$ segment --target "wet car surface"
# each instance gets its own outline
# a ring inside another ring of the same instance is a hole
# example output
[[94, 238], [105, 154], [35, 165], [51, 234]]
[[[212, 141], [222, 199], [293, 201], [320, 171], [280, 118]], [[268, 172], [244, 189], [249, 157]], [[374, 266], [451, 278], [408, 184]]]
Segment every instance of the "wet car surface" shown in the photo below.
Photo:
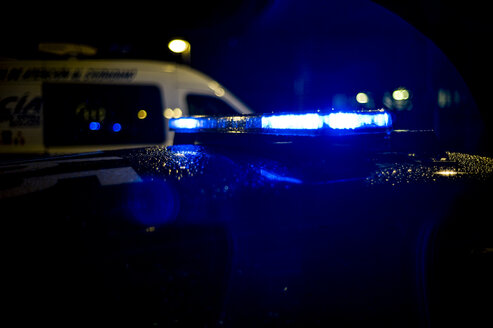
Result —
[[262, 144], [254, 143], [244, 148], [189, 144], [92, 153], [29, 161], [4, 163], [0, 168], [1, 180], [0, 203], [4, 212], [3, 264], [7, 274], [4, 284], [12, 315], [25, 318], [26, 323], [46, 322], [55, 325], [73, 325], [197, 327], [259, 327], [354, 326], [369, 325], [414, 327], [453, 322], [470, 322], [482, 318], [488, 287], [487, 278], [491, 256], [491, 222], [487, 218], [493, 163], [492, 158], [455, 152], [424, 151], [383, 140], [362, 144], [342, 138], [330, 141], [333, 148], [327, 147], [327, 139], [308, 138], [310, 147], [291, 139]]

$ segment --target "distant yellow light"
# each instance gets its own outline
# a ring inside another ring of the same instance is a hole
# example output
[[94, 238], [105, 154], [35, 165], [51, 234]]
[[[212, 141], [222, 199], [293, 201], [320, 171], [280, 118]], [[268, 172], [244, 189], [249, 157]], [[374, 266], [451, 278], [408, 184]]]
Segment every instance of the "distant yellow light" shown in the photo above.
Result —
[[394, 99], [395, 100], [407, 100], [409, 97], [409, 92], [407, 89], [401, 88], [402, 89], [397, 89], [393, 91], [392, 96]]
[[164, 117], [167, 119], [175, 118], [179, 118], [182, 117], [183, 113], [181, 109], [179, 108], [172, 109], [170, 108], [166, 108], [163, 113]]
[[175, 39], [171, 41], [170, 41], [168, 45], [168, 47], [172, 52], [177, 53], [182, 53], [188, 51], [190, 47], [190, 43], [184, 40], [180, 39]]
[[175, 108], [173, 111], [173, 118], [180, 118], [183, 114], [182, 110], [179, 108]]
[[140, 119], [145, 119], [147, 116], [147, 112], [144, 110], [139, 110], [137, 114], [137, 117]]
[[356, 101], [359, 103], [364, 104], [368, 103], [369, 99], [368, 95], [365, 93], [361, 92], [356, 95]]
[[173, 109], [169, 108], [166, 108], [163, 113], [163, 114], [166, 119], [170, 119], [173, 117], [173, 113], [174, 115]]

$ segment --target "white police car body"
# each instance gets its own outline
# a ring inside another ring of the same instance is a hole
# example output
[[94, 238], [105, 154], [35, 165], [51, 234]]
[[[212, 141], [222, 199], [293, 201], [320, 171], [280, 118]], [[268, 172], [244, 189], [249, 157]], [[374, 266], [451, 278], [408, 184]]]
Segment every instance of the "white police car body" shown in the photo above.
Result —
[[61, 153], [132, 147], [139, 145], [172, 144], [173, 134], [168, 130], [167, 119], [190, 115], [224, 115], [247, 114], [253, 112], [215, 80], [187, 66], [166, 62], [142, 60], [83, 60], [71, 59], [67, 60], [22, 61], [0, 61], [0, 153]]

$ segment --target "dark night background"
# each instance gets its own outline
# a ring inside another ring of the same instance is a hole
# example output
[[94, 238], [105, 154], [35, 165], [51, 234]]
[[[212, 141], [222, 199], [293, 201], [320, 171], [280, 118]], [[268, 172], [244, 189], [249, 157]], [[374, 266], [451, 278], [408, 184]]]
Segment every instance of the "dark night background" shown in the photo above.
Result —
[[0, 53], [1, 57], [28, 58], [35, 56], [38, 42], [68, 42], [89, 44], [98, 47], [98, 57], [179, 60], [167, 51], [167, 43], [174, 37], [185, 37], [192, 45], [192, 66], [216, 79], [253, 109], [260, 112], [325, 109], [357, 106], [353, 98], [359, 91], [371, 94], [376, 108], [386, 107], [385, 101], [396, 87], [405, 87], [411, 91], [410, 110], [393, 108], [396, 128], [435, 128], [447, 143], [460, 149], [491, 154], [491, 121], [489, 80], [491, 76], [488, 42], [492, 27], [482, 3], [473, 1], [463, 3], [434, 0], [404, 1], [368, 0], [335, 1], [295, 0], [277, 1], [271, 0], [221, 1], [211, 3], [163, 2], [122, 4], [114, 7], [102, 7], [101, 3], [57, 4], [44, 2], [31, 5], [10, 5], [5, 8], [1, 22], [3, 40]]
[[[373, 98], [369, 107], [386, 108], [392, 113], [396, 129], [435, 129], [448, 150], [459, 153], [432, 161], [406, 153], [379, 153], [369, 162], [366, 141], [354, 151], [352, 142], [330, 141], [334, 151], [311, 153], [319, 144], [302, 151], [267, 153], [281, 144], [257, 149], [260, 155], [206, 150], [188, 151], [189, 145], [113, 152], [114, 156], [88, 154], [87, 162], [68, 159], [61, 168], [39, 165], [39, 172], [61, 182], [45, 191], [1, 200], [8, 214], [4, 220], [6, 289], [7, 312], [19, 322], [77, 323], [73, 315], [83, 315], [88, 324], [103, 313], [111, 326], [133, 317], [153, 324], [155, 312], [165, 322], [176, 318], [159, 311], [161, 296], [171, 294], [170, 313], [189, 309], [180, 285], [191, 291], [190, 308], [201, 308], [188, 317], [199, 320], [211, 308], [231, 295], [233, 300], [225, 309], [238, 321], [255, 322], [265, 314], [274, 324], [285, 318], [316, 323], [329, 304], [331, 316], [361, 320], [351, 309], [365, 318], [406, 324], [406, 317], [440, 323], [475, 322], [486, 317], [491, 307], [491, 221], [487, 214], [491, 195], [490, 158], [473, 157], [460, 152], [493, 155], [491, 144], [492, 108], [490, 43], [492, 26], [486, 2], [455, 2], [440, 0], [339, 0], [256, 0], [197, 2], [174, 1], [146, 2], [140, 1], [107, 6], [104, 2], [22, 3], [2, 4], [0, 58], [55, 58], [37, 53], [38, 42], [84, 43], [98, 48], [97, 58], [138, 58], [181, 61], [166, 49], [171, 38], [185, 37], [192, 45], [191, 66], [213, 77], [254, 110], [261, 112], [356, 108], [355, 94], [365, 92]], [[127, 164], [145, 179], [140, 183], [100, 186], [99, 177], [79, 174], [107, 169]], [[5, 168], [3, 191], [38, 177], [26, 166]], [[177, 224], [158, 226], [153, 235], [132, 220], [139, 217], [164, 219], [172, 211]], [[390, 95], [399, 86], [410, 90], [411, 98], [405, 103], [394, 102]], [[369, 171], [384, 181], [368, 188], [362, 180]], [[303, 183], [284, 185], [291, 174], [303, 176]], [[99, 289], [117, 291], [115, 298], [99, 297]], [[468, 174], [449, 177], [449, 165], [460, 174], [464, 166]], [[95, 309], [94, 315], [86, 316], [87, 309]], [[66, 178], [73, 168], [74, 178]]]

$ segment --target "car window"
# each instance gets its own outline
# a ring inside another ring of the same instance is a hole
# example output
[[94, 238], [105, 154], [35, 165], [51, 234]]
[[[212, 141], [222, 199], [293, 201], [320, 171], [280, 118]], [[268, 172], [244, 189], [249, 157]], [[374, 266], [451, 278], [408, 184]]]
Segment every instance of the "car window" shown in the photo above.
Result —
[[156, 86], [148, 85], [113, 85], [91, 84], [65, 84], [47, 83], [43, 85], [44, 105], [44, 141], [47, 146], [89, 145], [98, 144], [131, 144], [161, 142], [164, 137], [164, 127], [162, 110], [163, 106], [160, 91]]

